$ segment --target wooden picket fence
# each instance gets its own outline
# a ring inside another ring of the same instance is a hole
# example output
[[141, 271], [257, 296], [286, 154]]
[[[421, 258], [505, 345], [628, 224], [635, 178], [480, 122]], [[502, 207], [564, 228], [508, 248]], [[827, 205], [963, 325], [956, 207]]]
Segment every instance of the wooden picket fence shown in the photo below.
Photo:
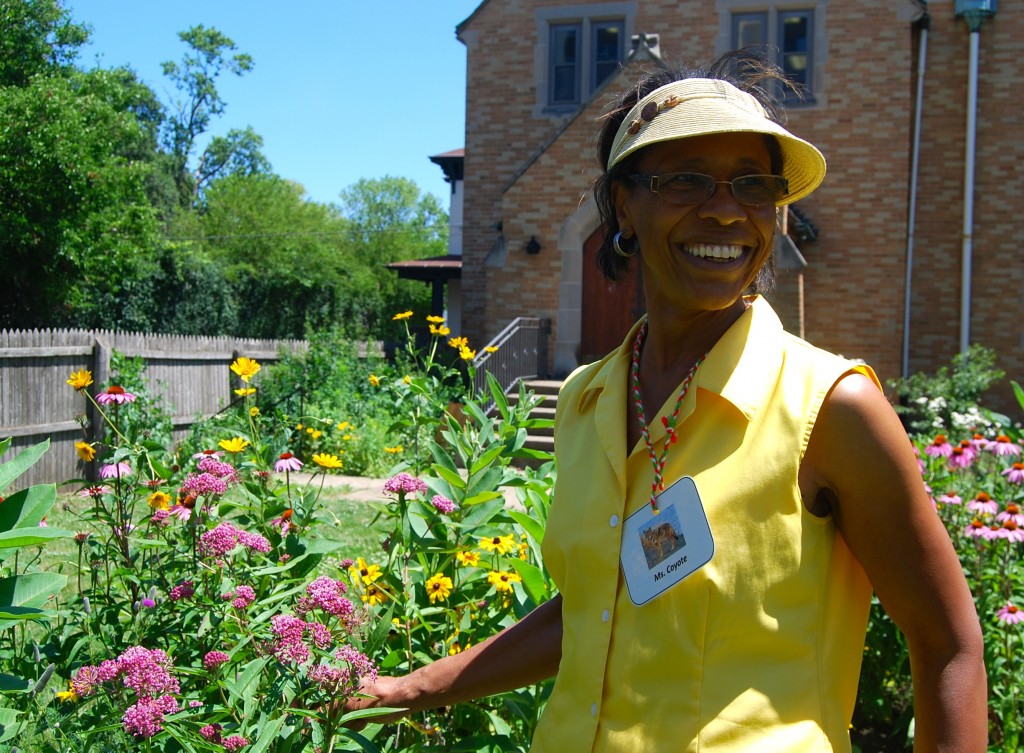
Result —
[[12, 437], [12, 447], [0, 462], [12, 459], [20, 450], [50, 438], [50, 450], [12, 489], [40, 483], [59, 483], [87, 476], [88, 469], [76, 456], [74, 444], [85, 436], [80, 417], [95, 425], [97, 421], [85, 398], [66, 383], [71, 373], [83, 369], [91, 371], [96, 385], [104, 384], [109, 378], [112, 351], [146, 360], [150, 391], [161, 396], [173, 412], [175, 437], [182, 437], [196, 420], [208, 417], [227, 407], [240, 383], [229, 370], [231, 362], [242, 355], [264, 363], [279, 360], [283, 354], [307, 347], [302, 340], [267, 340], [113, 332], [105, 330], [48, 330], [14, 331], [0, 330], [0, 438]]

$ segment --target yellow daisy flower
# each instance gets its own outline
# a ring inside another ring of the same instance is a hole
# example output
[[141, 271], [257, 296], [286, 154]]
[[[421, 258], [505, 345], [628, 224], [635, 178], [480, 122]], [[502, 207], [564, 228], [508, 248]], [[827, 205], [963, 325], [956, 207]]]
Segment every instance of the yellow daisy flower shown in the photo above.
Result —
[[466, 346], [462, 346], [459, 350], [459, 355], [461, 359], [466, 361], [470, 361], [474, 359], [476, 355], [476, 351], [470, 349]]
[[75, 441], [75, 450], [80, 459], [85, 462], [90, 462], [95, 458], [96, 452], [93, 446], [87, 442]]
[[484, 348], [485, 352], [490, 353], [494, 353], [498, 351], [498, 347], [496, 346], [485, 346]]
[[259, 415], [260, 415], [260, 411], [258, 407], [254, 406], [250, 408], [249, 412], [250, 416], [255, 417]]
[[373, 606], [383, 603], [387, 597], [386, 593], [376, 586], [372, 585], [367, 587], [360, 597], [363, 603]]
[[262, 367], [259, 363], [252, 359], [242, 356], [237, 359], [230, 365], [230, 369], [244, 382], [248, 383]]
[[468, 346], [468, 339], [465, 337], [456, 337], [450, 339], [448, 343], [452, 348], [457, 349]]
[[241, 452], [250, 444], [248, 440], [240, 437], [236, 437], [226, 440], [221, 440], [218, 444], [222, 449], [230, 453], [237, 453]]
[[313, 462], [326, 469], [338, 469], [342, 468], [343, 464], [341, 459], [335, 455], [326, 453], [318, 453], [313, 455]]
[[360, 556], [354, 565], [349, 568], [353, 578], [360, 580], [365, 584], [369, 585], [373, 583], [381, 577], [382, 573], [379, 566], [375, 564], [369, 564]]
[[425, 587], [431, 603], [438, 601], [444, 601], [449, 597], [453, 588], [453, 581], [442, 573], [438, 573], [426, 581]]
[[444, 337], [445, 336], [449, 335], [451, 331], [449, 327], [445, 326], [440, 326], [432, 324], [429, 327], [430, 334]]
[[504, 571], [491, 571], [488, 575], [488, 581], [499, 592], [507, 593], [512, 591], [512, 584], [521, 582], [521, 578], [517, 573]]
[[429, 315], [426, 317], [426, 321], [433, 324], [444, 324], [444, 317], [440, 316], [433, 315]]
[[403, 377], [402, 382], [407, 385], [411, 384], [411, 376], [407, 375]]
[[502, 536], [495, 536], [480, 539], [480, 547], [488, 552], [494, 552], [496, 551], [500, 554], [506, 554], [514, 550], [516, 545], [513, 535], [506, 535]]
[[380, 386], [381, 381], [379, 377], [371, 373], [369, 376], [369, 382], [371, 386], [376, 387]]
[[56, 694], [57, 699], [61, 702], [68, 702], [73, 703], [77, 702], [79, 698], [75, 690], [72, 681], [68, 680], [69, 689], [65, 691], [58, 691]]
[[408, 319], [412, 317], [413, 311], [409, 310], [404, 312], [399, 313], [393, 316], [393, 321], [399, 321]]
[[246, 397], [256, 393], [256, 389], [252, 387], [236, 389], [235, 388], [234, 392], [237, 396]]
[[337, 424], [336, 429], [339, 431], [344, 431], [350, 427], [350, 422], [344, 421]]
[[320, 430], [315, 430], [311, 431], [311, 438], [314, 440], [319, 439], [322, 435], [322, 431]]
[[154, 491], [148, 498], [147, 502], [150, 507], [155, 510], [165, 510], [169, 509], [171, 501], [171, 497], [166, 493], [159, 491]]
[[400, 453], [404, 451], [404, 447], [402, 445], [398, 445], [393, 447], [383, 447], [384, 451], [389, 454], [396, 454]]
[[83, 370], [72, 372], [70, 376], [66, 381], [67, 384], [73, 387], [76, 391], [80, 391], [93, 384], [93, 381], [91, 371]]
[[480, 557], [478, 553], [470, 550], [461, 550], [456, 553], [456, 558], [459, 563], [464, 566], [473, 567], [479, 565]]

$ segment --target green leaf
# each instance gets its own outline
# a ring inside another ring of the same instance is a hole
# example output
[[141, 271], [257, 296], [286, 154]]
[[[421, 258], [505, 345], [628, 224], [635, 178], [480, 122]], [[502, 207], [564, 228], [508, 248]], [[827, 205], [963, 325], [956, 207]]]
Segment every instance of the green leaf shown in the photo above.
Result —
[[49, 448], [50, 440], [48, 439], [40, 443], [26, 449], [10, 461], [0, 466], [0, 493], [33, 465]]
[[282, 715], [261, 726], [258, 737], [251, 747], [247, 749], [250, 753], [261, 753], [265, 750], [273, 743], [285, 721], [285, 716]]
[[166, 548], [170, 546], [168, 542], [162, 539], [149, 539], [129, 538], [128, 541], [130, 547], [138, 549]]
[[31, 688], [33, 684], [30, 680], [7, 674], [0, 674], [0, 693], [19, 693], [26, 692]]
[[496, 445], [487, 451], [472, 464], [470, 471], [471, 476], [476, 474], [489, 465], [500, 456], [503, 449], [502, 445]]
[[1011, 384], [1015, 395], [1018, 402], [1022, 410], [1024, 410], [1024, 388], [1017, 382], [1011, 379]]
[[527, 514], [517, 510], [509, 510], [509, 515], [539, 544], [543, 543], [544, 533], [544, 527], [535, 519]]
[[50, 597], [57, 594], [65, 587], [68, 578], [64, 575], [53, 573], [32, 573], [5, 578], [0, 578], [0, 607], [12, 606], [25, 607], [41, 607], [48, 601]]
[[13, 440], [14, 439], [10, 437], [6, 439], [0, 440], [0, 458], [9, 450]]
[[468, 507], [499, 498], [504, 496], [502, 492], [498, 491], [484, 491], [464, 500], [463, 505], [464, 507]]
[[466, 489], [466, 482], [459, 473], [438, 464], [433, 464], [432, 468], [440, 476], [446, 480], [453, 488], [460, 489]]
[[352, 740], [366, 753], [383, 753], [381, 749], [370, 740], [352, 729], [342, 728], [336, 733]]
[[514, 557], [511, 561], [514, 568], [522, 579], [523, 585], [525, 589], [532, 599], [538, 604], [545, 600], [548, 594], [546, 584], [542, 573], [539, 568], [526, 561]]
[[0, 506], [0, 531], [5, 531], [17, 528], [30, 528], [37, 527], [45, 515], [49, 512], [56, 500], [56, 488], [54, 484], [33, 486], [17, 492], [6, 498]]
[[49, 541], [60, 538], [71, 538], [76, 534], [72, 531], [48, 527], [39, 527], [35, 528], [18, 528], [8, 531], [0, 532], [0, 549], [7, 548], [14, 548], [44, 544]]
[[21, 729], [22, 724], [17, 723], [17, 719], [23, 712], [14, 709], [6, 708], [0, 708], [0, 742], [11, 739], [16, 736]]
[[47, 619], [54, 615], [41, 609], [11, 606], [0, 607], [0, 627], [5, 627], [8, 625], [4, 621], [34, 620]]
[[253, 694], [250, 692], [252, 684], [257, 681], [263, 670], [269, 662], [268, 656], [251, 661], [246, 667], [236, 681], [229, 681], [225, 683], [233, 699], [237, 701], [243, 701]]

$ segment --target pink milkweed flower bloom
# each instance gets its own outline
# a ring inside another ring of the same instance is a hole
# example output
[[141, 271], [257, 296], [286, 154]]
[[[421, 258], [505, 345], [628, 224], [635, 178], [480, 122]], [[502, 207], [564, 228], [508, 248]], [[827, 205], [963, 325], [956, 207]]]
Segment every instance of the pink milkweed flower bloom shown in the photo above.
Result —
[[121, 405], [134, 402], [136, 400], [136, 396], [117, 385], [112, 385], [104, 391], [97, 394], [95, 398], [96, 402], [102, 405], [107, 405], [112, 404]]
[[953, 491], [951, 490], [940, 495], [937, 499], [937, 503], [948, 505], [960, 505], [962, 502], [962, 498]]
[[1021, 452], [1020, 446], [1016, 444], [1007, 435], [998, 435], [995, 440], [990, 443], [989, 448], [993, 453], [999, 456], [1019, 456]]
[[953, 447], [948, 441], [946, 435], [938, 434], [933, 440], [925, 449], [925, 453], [931, 457], [949, 457], [952, 453]]
[[99, 477], [103, 479], [116, 478], [121, 478], [129, 476], [133, 473], [131, 466], [127, 463], [122, 461], [115, 464], [105, 464], [100, 467], [99, 472]]
[[996, 613], [996, 619], [1005, 624], [1016, 624], [1024, 622], [1024, 611], [1009, 602]]
[[1006, 476], [1009, 483], [1019, 484], [1024, 483], [1024, 463], [1018, 462], [1014, 462], [1011, 467], [1003, 471], [1002, 470], [1002, 475]]
[[435, 509], [444, 514], [450, 514], [455, 510], [456, 506], [454, 502], [450, 499], [441, 495], [434, 495], [431, 500], [431, 504]]
[[298, 471], [302, 468], [303, 464], [299, 459], [289, 452], [285, 452], [280, 455], [274, 466], [275, 472], [280, 473], [291, 471]]
[[998, 503], [994, 500], [985, 492], [978, 492], [974, 499], [967, 503], [967, 508], [971, 510], [987, 514], [996, 514], [999, 509]]
[[419, 492], [425, 493], [427, 489], [426, 483], [421, 480], [413, 477], [407, 473], [402, 472], [387, 480], [384, 485], [383, 491], [388, 494], [397, 494], [402, 493], [409, 494]]

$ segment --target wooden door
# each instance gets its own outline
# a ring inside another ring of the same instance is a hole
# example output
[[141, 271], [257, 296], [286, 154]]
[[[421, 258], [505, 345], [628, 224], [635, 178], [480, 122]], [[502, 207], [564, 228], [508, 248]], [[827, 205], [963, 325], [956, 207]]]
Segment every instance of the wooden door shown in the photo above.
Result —
[[601, 226], [583, 243], [582, 314], [580, 363], [588, 363], [600, 359], [618, 347], [636, 320], [645, 313], [640, 265], [635, 259], [630, 274], [615, 283], [606, 279], [597, 264], [597, 253], [605, 232]]

